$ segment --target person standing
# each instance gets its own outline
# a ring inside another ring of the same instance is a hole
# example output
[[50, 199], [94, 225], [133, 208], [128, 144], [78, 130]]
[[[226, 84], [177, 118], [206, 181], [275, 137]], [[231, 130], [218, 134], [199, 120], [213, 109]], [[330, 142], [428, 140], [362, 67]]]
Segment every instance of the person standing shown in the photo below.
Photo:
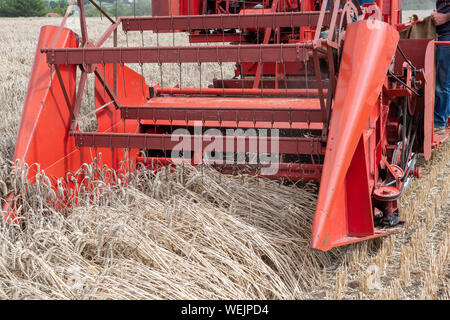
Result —
[[[450, 115], [450, 45], [437, 45], [436, 64], [436, 95], [434, 119], [434, 130], [436, 134], [444, 134], [448, 119]], [[436, 0], [436, 9], [432, 14], [433, 21], [437, 28], [438, 41], [450, 41], [450, 0]]]

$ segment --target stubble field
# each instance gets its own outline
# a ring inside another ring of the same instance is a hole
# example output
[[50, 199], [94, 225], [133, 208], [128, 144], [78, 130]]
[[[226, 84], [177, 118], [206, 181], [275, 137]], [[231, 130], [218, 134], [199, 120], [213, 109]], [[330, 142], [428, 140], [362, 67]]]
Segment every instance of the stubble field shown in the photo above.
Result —
[[[0, 105], [3, 111], [0, 126], [0, 195], [3, 199], [12, 190], [22, 195], [25, 227], [0, 223], [0, 299], [278, 299], [450, 299], [449, 228], [450, 145], [444, 145], [423, 168], [423, 178], [414, 182], [401, 199], [401, 215], [407, 222], [407, 230], [401, 234], [336, 249], [326, 253], [312, 251], [308, 248], [317, 190], [313, 185], [300, 188], [249, 177], [228, 177], [208, 169], [181, 168], [173, 173], [140, 172], [129, 177], [130, 183], [125, 189], [103, 184], [98, 181], [89, 181], [93, 185], [101, 185], [104, 192], [79, 204], [66, 217], [43, 201], [51, 191], [46, 185], [28, 186], [22, 176], [11, 173], [11, 163], [22, 108], [40, 27], [47, 24], [58, 25], [59, 19], [0, 19]], [[213, 77], [232, 75], [232, 68], [225, 64], [222, 70], [216, 66], [203, 66], [202, 86], [206, 86]], [[144, 43], [187, 43], [184, 35], [158, 39], [144, 32]], [[198, 84], [197, 66], [189, 66], [182, 70], [185, 86]], [[97, 38], [107, 26], [106, 20], [88, 19], [92, 37]], [[149, 84], [160, 80], [160, 71], [156, 65], [143, 70]], [[178, 68], [164, 70], [164, 82], [176, 84], [179, 78]], [[129, 36], [128, 42], [141, 43], [140, 33]], [[89, 91], [84, 107], [89, 108], [92, 97]], [[121, 45], [126, 44], [122, 34]]]

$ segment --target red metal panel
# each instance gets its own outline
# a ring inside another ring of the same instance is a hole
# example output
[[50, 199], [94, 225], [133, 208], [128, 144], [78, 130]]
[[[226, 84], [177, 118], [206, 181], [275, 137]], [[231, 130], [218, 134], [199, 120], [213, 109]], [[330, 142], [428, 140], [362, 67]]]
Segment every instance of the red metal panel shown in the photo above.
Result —
[[[39, 163], [41, 169], [45, 169], [48, 175], [58, 174], [65, 175], [70, 159], [57, 165], [58, 155], [62, 158], [75, 148], [73, 141], [66, 134], [70, 127], [72, 119], [60, 84], [57, 78], [55, 69], [50, 70], [45, 61], [45, 56], [38, 50], [42, 46], [49, 46], [53, 44], [57, 47], [77, 47], [78, 43], [73, 32], [67, 29], [61, 29], [60, 34], [57, 26], [44, 26], [41, 31], [28, 87], [27, 95], [25, 101], [15, 149], [14, 160], [20, 159], [22, 163], [34, 164]], [[71, 105], [73, 108], [75, 98], [76, 66], [60, 66], [60, 73]], [[37, 167], [32, 166], [29, 172], [29, 179], [34, 181]]]
[[[399, 42], [399, 46], [414, 66], [418, 69], [424, 69], [425, 73], [423, 74], [419, 73], [416, 78], [424, 84], [425, 93], [423, 97], [414, 97], [416, 101], [415, 106], [416, 112], [424, 112], [424, 141], [423, 150], [426, 161], [431, 157], [432, 140], [434, 124], [434, 109], [435, 87], [435, 65], [434, 58], [435, 52], [434, 41], [430, 39], [401, 39]], [[398, 53], [395, 60], [395, 73], [399, 75], [403, 74], [403, 64], [406, 62], [402, 55]], [[421, 147], [417, 152], [422, 152]]]
[[[145, 106], [130, 109], [129, 119], [136, 117], [141, 119], [141, 123], [150, 125], [181, 126], [193, 126], [195, 120], [201, 120], [202, 116], [206, 119], [202, 126], [213, 127], [268, 128], [290, 129], [313, 129], [318, 130], [322, 129], [320, 114], [320, 104], [317, 99], [297, 98], [278, 98], [266, 99], [250, 97], [209, 97], [165, 96], [152, 98]], [[243, 112], [240, 117], [240, 121], [236, 122], [236, 113], [239, 109]], [[268, 121], [253, 121], [258, 119], [265, 119]], [[277, 115], [272, 118], [272, 110]], [[291, 118], [293, 122], [289, 122], [287, 117]], [[283, 118], [287, 122], [280, 122]], [[249, 121], [242, 120], [247, 118]], [[244, 110], [252, 110], [250, 112]]]
[[[431, 39], [400, 39], [399, 46], [414, 66], [418, 69], [424, 68], [425, 61], [425, 56], [427, 47]], [[405, 61], [402, 55], [398, 54], [397, 53], [395, 61], [395, 67], [394, 72], [397, 74], [403, 74], [403, 65]]]
[[[311, 247], [322, 250], [328, 250], [336, 246], [350, 236], [349, 231], [360, 235], [366, 232], [358, 227], [368, 225], [359, 219], [367, 219], [373, 211], [355, 213], [357, 208], [363, 207], [355, 204], [344, 199], [352, 199], [352, 201], [368, 201], [360, 198], [361, 192], [352, 192], [352, 188], [347, 188], [345, 181], [363, 132], [367, 125], [374, 107], [378, 104], [381, 90], [386, 78], [386, 73], [395, 54], [399, 38], [398, 32], [390, 25], [377, 21], [361, 21], [351, 24], [347, 29], [333, 111], [330, 127], [318, 201], [314, 219], [311, 243]], [[369, 185], [367, 172], [361, 166], [352, 169], [351, 175], [367, 181], [363, 186]], [[375, 153], [375, 145], [363, 153]], [[335, 227], [343, 221], [347, 222], [347, 227]], [[359, 179], [353, 183], [362, 184]], [[348, 223], [358, 224], [349, 227]], [[359, 168], [358, 172], [353, 171]]]
[[[267, 103], [268, 99], [262, 99], [258, 97], [215, 97], [164, 96], [160, 97], [155, 97], [149, 100], [146, 106], [161, 108], [165, 108], [178, 107], [187, 109], [192, 108], [203, 108], [207, 110], [213, 107], [223, 110], [231, 110], [234, 108], [248, 108], [258, 110], [281, 108], [281, 109], [294, 108], [293, 110], [320, 110], [320, 104], [317, 99], [305, 98], [272, 98], [270, 104]], [[306, 122], [287, 122], [255, 121], [228, 121], [222, 121], [208, 120], [203, 123], [203, 127], [256, 128], [301, 129], [322, 130], [322, 123], [312, 121], [317, 117], [309, 112], [305, 112]], [[184, 118], [181, 120], [157, 120], [159, 119], [139, 120], [143, 124], [150, 125], [173, 126], [195, 126], [194, 120], [188, 120], [188, 124]]]
[[199, 0], [179, 0], [181, 5], [181, 11], [180, 9], [181, 14], [186, 15], [198, 15], [200, 11], [200, 5]]
[[152, 15], [155, 16], [176, 16], [180, 14], [180, 0], [152, 0]]
[[[367, 155], [364, 144], [364, 139], [361, 138], [350, 165], [346, 177], [345, 183], [347, 214], [347, 232], [349, 236], [355, 236], [360, 237], [373, 235], [374, 231], [374, 224], [372, 211], [371, 190], [369, 186], [368, 176], [367, 157], [372, 155]], [[373, 149], [368, 151], [373, 153]]]
[[41, 51], [47, 54], [47, 63], [52, 64], [84, 64], [88, 65], [95, 64], [122, 63], [165, 63], [228, 62], [252, 62], [256, 61], [267, 62], [290, 62], [303, 61], [307, 56], [307, 48], [311, 45], [293, 44], [269, 44], [265, 45], [245, 45], [223, 46], [203, 46], [169, 47], [103, 48], [88, 48], [54, 49], [43, 48]]

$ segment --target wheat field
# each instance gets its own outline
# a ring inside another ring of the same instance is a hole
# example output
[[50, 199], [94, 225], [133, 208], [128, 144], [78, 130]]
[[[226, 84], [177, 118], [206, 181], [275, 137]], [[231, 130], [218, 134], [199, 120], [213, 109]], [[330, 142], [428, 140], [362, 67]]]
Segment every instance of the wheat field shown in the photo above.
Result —
[[[450, 144], [442, 146], [423, 167], [423, 178], [413, 183], [401, 199], [401, 216], [407, 220], [407, 230], [397, 235], [334, 249], [326, 253], [313, 251], [308, 248], [317, 191], [315, 185], [291, 186], [247, 176], [224, 176], [208, 168], [179, 167], [175, 172], [162, 171], [157, 173], [144, 171], [125, 177], [129, 182], [126, 188], [108, 185], [94, 179], [93, 168], [87, 165], [80, 169], [94, 189], [102, 192], [81, 192], [81, 201], [71, 209], [57, 211], [46, 199], [53, 192], [42, 176], [36, 185], [29, 185], [22, 174], [13, 171], [11, 162], [29, 75], [40, 27], [47, 24], [58, 25], [59, 19], [2, 19], [0, 23], [0, 105], [3, 111], [0, 126], [0, 195], [2, 199], [12, 190], [21, 195], [24, 226], [0, 223], [0, 299], [450, 299], [449, 241], [450, 237], [448, 192], [450, 185]], [[216, 66], [205, 66], [202, 81], [205, 87], [213, 77], [232, 75], [232, 66], [224, 65], [222, 70]], [[185, 35], [168, 35], [157, 39], [154, 35], [143, 33], [144, 43], [188, 43]], [[87, 20], [92, 37], [98, 37], [107, 26], [107, 21], [92, 18]], [[181, 74], [187, 85], [198, 85], [197, 66], [187, 66]], [[149, 83], [159, 81], [160, 71], [157, 66], [146, 66], [143, 72]], [[175, 67], [164, 70], [164, 82], [177, 84], [180, 71]], [[129, 43], [141, 43], [140, 33], [128, 36]], [[93, 94], [88, 91], [84, 107], [88, 111]], [[126, 39], [122, 33], [120, 45], [126, 45]]]

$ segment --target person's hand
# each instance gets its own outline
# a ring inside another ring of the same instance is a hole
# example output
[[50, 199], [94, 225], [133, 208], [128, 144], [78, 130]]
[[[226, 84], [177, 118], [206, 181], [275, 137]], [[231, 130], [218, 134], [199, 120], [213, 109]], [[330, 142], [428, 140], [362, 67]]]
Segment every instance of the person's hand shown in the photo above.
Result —
[[433, 21], [436, 26], [439, 26], [444, 24], [449, 21], [448, 19], [448, 15], [443, 13], [438, 13], [440, 12], [433, 11], [433, 12], [431, 15]]

